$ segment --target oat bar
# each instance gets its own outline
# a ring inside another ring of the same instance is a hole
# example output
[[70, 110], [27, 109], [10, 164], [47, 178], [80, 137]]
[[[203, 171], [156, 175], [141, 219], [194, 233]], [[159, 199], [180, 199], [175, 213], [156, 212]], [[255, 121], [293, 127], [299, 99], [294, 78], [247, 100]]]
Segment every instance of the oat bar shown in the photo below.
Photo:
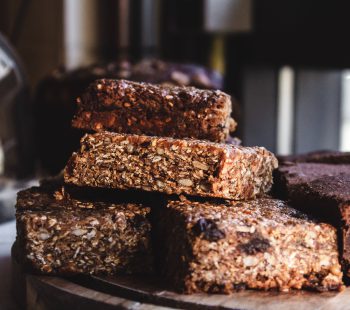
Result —
[[158, 223], [159, 235], [163, 237], [159, 241], [162, 261], [160, 265], [164, 276], [177, 289], [186, 293], [204, 292], [209, 293], [229, 293], [246, 288], [263, 290], [276, 289], [280, 291], [287, 291], [291, 289], [308, 289], [321, 291], [342, 289], [342, 274], [337, 252], [336, 231], [331, 225], [311, 221], [294, 209], [288, 207], [281, 201], [272, 199], [262, 198], [245, 202], [228, 201], [221, 203], [189, 201], [171, 201], [161, 212], [162, 220]]
[[64, 176], [66, 183], [82, 186], [114, 188], [123, 189], [135, 188], [147, 191], [156, 191], [171, 194], [177, 194], [184, 193], [190, 195], [236, 199], [250, 199], [263, 194], [270, 189], [272, 182], [272, 171], [277, 165], [277, 161], [273, 154], [262, 147], [242, 147], [225, 144], [220, 144], [196, 140], [185, 140], [145, 136], [120, 134], [107, 132], [84, 136], [81, 142], [81, 148], [79, 152], [73, 154], [65, 169]]
[[150, 209], [139, 204], [123, 203], [105, 203], [97, 200], [92, 202], [74, 199], [59, 188], [51, 186], [42, 186], [32, 188], [19, 192], [16, 205], [17, 239], [21, 254], [21, 261], [28, 269], [45, 274], [69, 275], [80, 274], [100, 274], [113, 275], [117, 273], [129, 273], [150, 272], [152, 268], [152, 260], [150, 240], [150, 224], [147, 217]]
[[73, 121], [73, 127], [85, 130], [96, 131], [106, 130], [120, 133], [141, 134], [182, 138], [190, 138], [203, 139], [218, 142], [224, 142], [228, 136], [230, 131], [234, 130], [236, 124], [230, 116], [231, 112], [231, 101], [230, 96], [220, 91], [208, 90], [202, 90], [191, 87], [182, 87], [164, 86], [123, 80], [100, 79], [91, 84], [81, 97], [77, 99], [78, 110]]

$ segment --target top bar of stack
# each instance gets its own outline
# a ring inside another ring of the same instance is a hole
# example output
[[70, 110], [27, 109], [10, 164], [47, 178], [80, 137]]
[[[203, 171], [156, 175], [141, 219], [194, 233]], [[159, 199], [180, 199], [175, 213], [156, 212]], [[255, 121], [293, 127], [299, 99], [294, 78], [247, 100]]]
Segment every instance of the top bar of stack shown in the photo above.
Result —
[[174, 87], [134, 82], [123, 80], [101, 79], [94, 81], [77, 101], [78, 105], [78, 110], [73, 121], [73, 127], [89, 131], [101, 131], [105, 130], [119, 133], [140, 134], [155, 136], [161, 136], [177, 138], [190, 138], [207, 140], [215, 142], [224, 142], [235, 128], [236, 123], [231, 117], [232, 104], [230, 96], [218, 90], [203, 90], [191, 87]]

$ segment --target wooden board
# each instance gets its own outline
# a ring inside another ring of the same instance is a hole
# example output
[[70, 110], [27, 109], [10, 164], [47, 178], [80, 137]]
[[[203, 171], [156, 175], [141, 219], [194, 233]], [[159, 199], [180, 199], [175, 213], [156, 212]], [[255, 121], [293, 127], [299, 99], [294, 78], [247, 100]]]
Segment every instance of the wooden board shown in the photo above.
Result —
[[52, 309], [97, 309], [101, 310], [108, 309], [138, 309], [142, 310], [175, 308], [188, 309], [223, 309], [268, 310], [272, 309], [299, 310], [317, 309], [322, 310], [343, 310], [350, 309], [350, 287], [339, 293], [317, 293], [302, 291], [295, 291], [288, 293], [248, 291], [239, 292], [231, 295], [201, 294], [185, 295], [177, 293], [165, 286], [160, 279], [153, 277], [120, 276], [116, 278], [100, 277], [81, 277], [65, 278], [34, 275], [23, 273], [17, 262], [13, 259], [13, 282], [18, 301], [22, 301], [21, 310], [26, 303], [28, 309], [37, 309], [41, 310]]

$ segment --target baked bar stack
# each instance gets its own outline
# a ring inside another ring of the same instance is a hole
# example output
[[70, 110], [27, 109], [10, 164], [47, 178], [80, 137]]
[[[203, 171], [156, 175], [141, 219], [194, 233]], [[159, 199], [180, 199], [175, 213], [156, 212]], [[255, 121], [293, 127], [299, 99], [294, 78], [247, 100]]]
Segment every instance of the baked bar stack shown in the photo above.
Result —
[[[79, 109], [73, 121], [74, 126], [88, 132], [81, 140], [80, 149], [71, 156], [65, 168], [63, 189], [49, 195], [44, 186], [19, 193], [17, 208], [18, 239], [26, 262], [34, 269], [51, 274], [84, 273], [91, 274], [148, 271], [151, 259], [156, 256], [161, 275], [178, 290], [186, 292], [230, 293], [244, 288], [287, 291], [291, 289], [338, 290], [342, 289], [342, 274], [338, 259], [337, 236], [333, 226], [316, 222], [288, 207], [281, 201], [266, 197], [272, 186], [272, 171], [277, 168], [277, 158], [263, 147], [244, 147], [224, 143], [236, 124], [231, 117], [231, 101], [228, 95], [220, 91], [132, 82], [124, 80], [112, 80], [100, 79], [91, 84], [78, 101]], [[135, 189], [140, 194], [138, 203], [132, 202]], [[156, 199], [146, 198], [157, 193]], [[147, 220], [150, 213], [152, 221]]]
[[[159, 59], [143, 59], [135, 63], [129, 61], [124, 58], [113, 62], [94, 64], [86, 67], [82, 67], [72, 70], [61, 66], [41, 80], [36, 90], [34, 106], [37, 131], [37, 146], [41, 167], [51, 174], [60, 173], [71, 153], [77, 149], [83, 133], [71, 127], [71, 122], [76, 109], [76, 99], [94, 80], [104, 78], [121, 79], [167, 85], [188, 86], [193, 86], [204, 89], [223, 89], [223, 78], [221, 74], [213, 70], [198, 65], [166, 62]], [[237, 103], [235, 111], [237, 114]]]

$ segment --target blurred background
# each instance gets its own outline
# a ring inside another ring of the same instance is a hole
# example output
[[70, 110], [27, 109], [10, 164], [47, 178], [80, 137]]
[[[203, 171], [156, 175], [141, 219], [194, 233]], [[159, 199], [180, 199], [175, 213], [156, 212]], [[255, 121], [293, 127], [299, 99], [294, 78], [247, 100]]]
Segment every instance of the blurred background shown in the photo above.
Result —
[[234, 97], [234, 115], [239, 125], [235, 135], [242, 140], [243, 145], [261, 145], [279, 154], [290, 154], [325, 149], [350, 151], [350, 46], [348, 42], [350, 2], [346, 1], [264, 0], [90, 0], [0, 0], [0, 176], [0, 222], [12, 216], [15, 192], [39, 176], [58, 173], [73, 150], [77, 148], [80, 134], [71, 129], [70, 124], [75, 107], [75, 99], [90, 82], [99, 77], [127, 78], [152, 82], [192, 85], [204, 88], [220, 88]]

